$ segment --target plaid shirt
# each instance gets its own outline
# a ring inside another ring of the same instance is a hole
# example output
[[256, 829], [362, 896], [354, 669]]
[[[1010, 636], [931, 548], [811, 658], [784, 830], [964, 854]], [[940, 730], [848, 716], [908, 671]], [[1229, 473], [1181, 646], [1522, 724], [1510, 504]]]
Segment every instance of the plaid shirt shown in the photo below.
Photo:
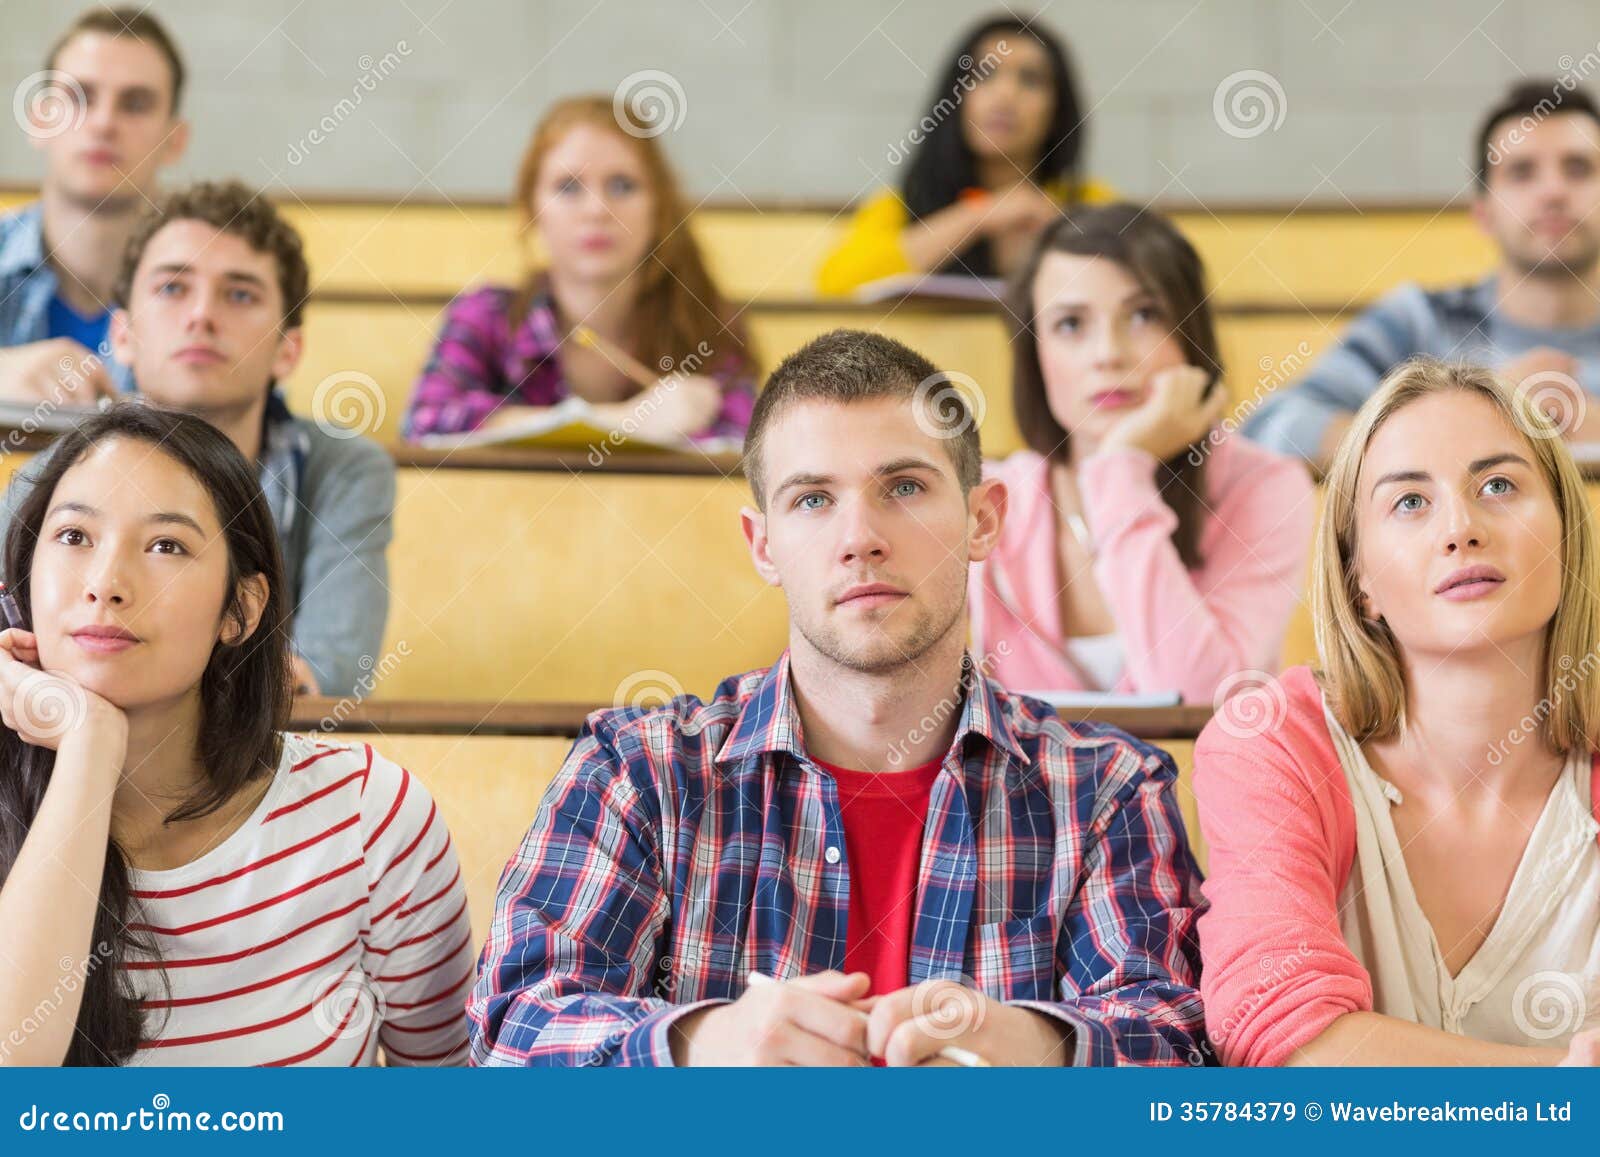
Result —
[[[708, 703], [686, 695], [657, 710], [622, 708], [592, 713], [500, 883], [495, 913], [468, 1008], [472, 1064], [671, 1064], [668, 1027], [691, 1009], [738, 998], [752, 968], [785, 979], [843, 966], [850, 868], [835, 782], [806, 755], [786, 653], [774, 667], [724, 680]], [[1076, 1064], [1198, 1064], [1205, 1055], [1195, 922], [1204, 902], [1173, 790], [1177, 772], [1169, 756], [1105, 725], [1066, 725], [1043, 703], [1010, 694], [974, 672], [969, 656], [959, 726], [933, 788], [918, 879], [909, 978], [959, 980], [992, 998], [1050, 1015], [1073, 1030]]]
[[[36, 201], [0, 219], [0, 347], [9, 347], [43, 341], [49, 339], [49, 308], [59, 284], [56, 272], [45, 258], [41, 205]], [[113, 358], [108, 343], [96, 351], [114, 385], [123, 390], [131, 389], [131, 375], [128, 369]]]
[[[563, 332], [548, 288], [535, 293], [525, 318], [515, 326], [510, 314], [517, 295], [512, 288], [487, 286], [461, 294], [449, 305], [430, 359], [414, 387], [403, 425], [407, 439], [474, 430], [504, 403], [551, 407], [571, 396], [558, 361]], [[727, 353], [714, 357], [700, 370], [723, 386], [722, 407], [716, 421], [696, 439], [742, 439], [753, 409], [755, 392], [750, 370], [744, 359]]]

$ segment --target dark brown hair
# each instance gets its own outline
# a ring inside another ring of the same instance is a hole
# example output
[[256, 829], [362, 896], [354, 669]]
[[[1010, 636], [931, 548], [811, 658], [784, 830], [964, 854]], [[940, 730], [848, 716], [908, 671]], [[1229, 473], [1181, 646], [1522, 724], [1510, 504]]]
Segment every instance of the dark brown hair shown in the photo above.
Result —
[[[1193, 247], [1167, 219], [1129, 203], [1075, 209], [1043, 232], [1008, 288], [1006, 301], [1014, 348], [1013, 401], [1017, 424], [1028, 447], [1047, 458], [1063, 458], [1068, 451], [1069, 435], [1051, 412], [1038, 352], [1033, 284], [1044, 257], [1050, 253], [1106, 258], [1123, 268], [1160, 303], [1189, 364], [1200, 367], [1219, 380], [1222, 370], [1202, 262]], [[1171, 539], [1186, 565], [1192, 568], [1200, 565], [1199, 538], [1205, 519], [1205, 458], [1188, 447], [1158, 467], [1156, 484], [1163, 499], [1179, 518]]]
[[[1079, 95], [1076, 74], [1065, 43], [1043, 26], [1039, 18], [1006, 11], [991, 15], [967, 30], [946, 60], [919, 123], [923, 131], [911, 157], [902, 187], [902, 197], [913, 222], [956, 203], [966, 189], [981, 186], [976, 157], [967, 143], [961, 115], [944, 115], [943, 110], [987, 78], [979, 54], [986, 41], [996, 38], [1018, 42], [1025, 38], [1040, 46], [1048, 63], [1054, 100], [1052, 115], [1028, 178], [1039, 186], [1064, 183], [1069, 205], [1082, 198], [1081, 160], [1086, 143], [1088, 112]], [[995, 276], [994, 256], [988, 240], [981, 237], [944, 264], [940, 269], [984, 277]]]
[[177, 116], [186, 77], [186, 69], [175, 42], [161, 22], [144, 9], [130, 6], [115, 7], [103, 6], [85, 10], [54, 43], [46, 59], [46, 70], [55, 70], [60, 53], [78, 36], [90, 33], [99, 33], [114, 37], [129, 37], [152, 45], [168, 64], [172, 80], [170, 114]]
[[884, 398], [909, 398], [914, 406], [922, 406], [929, 419], [928, 430], [946, 443], [964, 494], [981, 482], [982, 456], [977, 422], [962, 392], [927, 359], [897, 340], [863, 330], [835, 329], [812, 340], [780, 362], [757, 399], [745, 437], [743, 457], [744, 469], [759, 507], [765, 511], [765, 496], [761, 465], [761, 447], [765, 430], [786, 406], [801, 400], [820, 400], [842, 404]]
[[[27, 621], [31, 621], [31, 572], [36, 546], [56, 488], [64, 473], [96, 447], [117, 438], [140, 441], [170, 456], [187, 469], [210, 495], [227, 545], [230, 571], [223, 617], [243, 626], [246, 612], [239, 597], [240, 581], [256, 575], [265, 576], [269, 592], [254, 634], [234, 645], [216, 644], [200, 680], [201, 714], [196, 753], [209, 778], [203, 788], [168, 816], [168, 823], [213, 813], [252, 780], [275, 773], [291, 705], [286, 608], [276, 527], [254, 470], [228, 438], [199, 417], [128, 401], [90, 418], [58, 440], [12, 520], [5, 542], [5, 575]], [[91, 940], [98, 957], [84, 979], [83, 999], [66, 1064], [104, 1065], [125, 1063], [144, 1036], [143, 1012], [122, 978], [122, 967], [134, 947], [154, 956], [154, 948], [128, 931], [131, 897], [127, 861], [114, 840], [109, 844]], [[56, 752], [24, 743], [11, 729], [0, 728], [0, 882], [10, 873], [49, 786]]]
[[[663, 373], [706, 345], [714, 352], [709, 360], [718, 364], [729, 358], [753, 378], [759, 370], [738, 315], [727, 306], [711, 277], [688, 223], [689, 211], [665, 154], [649, 129], [626, 104], [616, 104], [610, 96], [577, 96], [558, 101], [541, 118], [521, 159], [513, 193], [513, 210], [524, 233], [533, 227], [532, 203], [540, 172], [547, 155], [571, 129], [584, 125], [607, 129], [629, 145], [640, 160], [653, 196], [652, 247], [638, 269], [639, 290], [630, 325], [633, 356]], [[543, 282], [544, 270], [529, 272], [513, 301], [509, 316], [513, 327], [521, 324]], [[618, 116], [628, 119], [628, 131], [619, 125]]]
[[1488, 174], [1499, 150], [1495, 142], [1496, 130], [1503, 122], [1514, 119], [1529, 122], [1529, 128], [1550, 116], [1562, 114], [1584, 114], [1600, 124], [1600, 108], [1586, 90], [1551, 79], [1525, 79], [1517, 82], [1485, 116], [1478, 131], [1476, 156], [1478, 164], [1476, 176], [1480, 189], [1487, 188]]
[[255, 251], [274, 257], [283, 304], [285, 328], [300, 327], [309, 287], [309, 271], [299, 233], [281, 216], [271, 201], [238, 181], [198, 182], [165, 195], [140, 220], [128, 242], [113, 293], [114, 305], [127, 309], [134, 277], [148, 242], [165, 226], [176, 221], [195, 220], [243, 240]]

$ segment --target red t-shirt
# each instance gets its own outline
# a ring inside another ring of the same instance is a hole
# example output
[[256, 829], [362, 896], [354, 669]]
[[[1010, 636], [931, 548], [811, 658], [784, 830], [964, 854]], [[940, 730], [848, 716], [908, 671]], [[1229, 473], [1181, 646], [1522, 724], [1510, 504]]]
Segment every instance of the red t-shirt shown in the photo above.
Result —
[[904, 770], [877, 772], [846, 769], [815, 759], [818, 764], [833, 774], [838, 789], [850, 875], [850, 890], [844, 971], [865, 971], [872, 979], [870, 993], [879, 996], [907, 986], [922, 841], [933, 787], [942, 760]]

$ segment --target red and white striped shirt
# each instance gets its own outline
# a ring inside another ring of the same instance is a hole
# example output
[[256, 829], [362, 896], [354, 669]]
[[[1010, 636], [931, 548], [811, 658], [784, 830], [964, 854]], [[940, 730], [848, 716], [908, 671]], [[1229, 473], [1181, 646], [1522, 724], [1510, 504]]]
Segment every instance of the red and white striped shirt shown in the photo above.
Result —
[[146, 1006], [145, 1040], [129, 1063], [165, 1065], [361, 1065], [374, 1063], [380, 1043], [391, 1065], [455, 1065], [465, 1061], [465, 1004], [475, 966], [461, 872], [443, 819], [423, 784], [367, 745], [351, 746], [285, 734], [283, 756], [270, 788], [250, 819], [202, 858], [170, 871], [131, 871], [134, 900], [132, 931], [154, 941], [167, 982], [147, 955], [133, 955], [126, 976]]

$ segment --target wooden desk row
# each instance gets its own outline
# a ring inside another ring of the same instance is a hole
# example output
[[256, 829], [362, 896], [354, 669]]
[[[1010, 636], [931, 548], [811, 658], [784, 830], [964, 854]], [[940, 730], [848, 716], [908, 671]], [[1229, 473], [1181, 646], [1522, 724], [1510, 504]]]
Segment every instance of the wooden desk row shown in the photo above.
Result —
[[[399, 496], [390, 551], [388, 629], [363, 695], [371, 701], [469, 699], [525, 704], [556, 701], [610, 702], [638, 691], [708, 693], [722, 677], [769, 663], [789, 640], [787, 604], [755, 571], [739, 528], [740, 509], [751, 502], [746, 483], [725, 463], [683, 458], [671, 473], [644, 473], [624, 454], [595, 469], [581, 456], [537, 454], [458, 452], [447, 456], [400, 449]], [[1315, 649], [1309, 609], [1303, 602], [1291, 619], [1279, 661], [1285, 666], [1312, 661]], [[0, 461], [0, 473], [13, 469], [23, 460], [15, 453]], [[1600, 485], [1591, 485], [1591, 500], [1600, 503]]]
[[[1340, 309], [1364, 303], [1403, 280], [1437, 283], [1475, 278], [1494, 263], [1492, 248], [1462, 207], [1430, 205], [1169, 205], [1156, 206], [1169, 213], [1204, 258], [1218, 305]], [[456, 199], [449, 202], [371, 196], [303, 198], [284, 192], [274, 198], [305, 239], [316, 294], [379, 294], [418, 298], [450, 294], [482, 280], [514, 281], [529, 262], [542, 259], [535, 246], [524, 251], [505, 203]], [[689, 224], [723, 293], [733, 300], [790, 300], [814, 298], [816, 272], [849, 225], [849, 206], [735, 202], [701, 206]], [[31, 188], [0, 190], [0, 212], [35, 197]]]
[[[292, 729], [367, 735], [395, 735], [575, 737], [589, 713], [613, 706], [609, 703], [548, 701], [520, 703], [452, 700], [355, 700], [301, 695], [293, 702]], [[1181, 704], [1156, 708], [1110, 705], [1057, 712], [1064, 721], [1109, 724], [1142, 739], [1195, 739], [1212, 716], [1210, 704]]]
[[[1401, 281], [1435, 284], [1475, 279], [1494, 264], [1493, 248], [1463, 209], [1418, 208], [1367, 212], [1289, 207], [1239, 211], [1173, 206], [1173, 219], [1202, 255], [1217, 305], [1328, 310], [1363, 305]], [[500, 207], [460, 210], [452, 206], [360, 206], [286, 205], [289, 217], [305, 235], [316, 291], [410, 295], [447, 294], [482, 280], [516, 281], [530, 264], [543, 261], [537, 246], [520, 247], [509, 211]], [[848, 209], [832, 206], [813, 210], [717, 208], [697, 212], [690, 227], [723, 294], [742, 301], [815, 299], [817, 272], [850, 223]]]
[[[284, 384], [292, 407], [298, 412], [359, 429], [383, 441], [398, 439], [412, 388], [430, 354], [440, 323], [443, 303], [379, 298], [341, 301], [312, 300], [305, 311], [305, 356]], [[864, 329], [902, 340], [945, 371], [966, 376], [981, 392], [980, 430], [986, 453], [1000, 457], [1022, 446], [1011, 401], [1013, 351], [1002, 315], [993, 307], [908, 301], [870, 305], [798, 303], [749, 305], [740, 318], [766, 371], [818, 334], [840, 327]], [[1218, 330], [1226, 383], [1236, 403], [1255, 409], [1266, 397], [1303, 376], [1320, 351], [1337, 338], [1344, 323], [1343, 315], [1290, 308], [1271, 312], [1220, 312]]]

